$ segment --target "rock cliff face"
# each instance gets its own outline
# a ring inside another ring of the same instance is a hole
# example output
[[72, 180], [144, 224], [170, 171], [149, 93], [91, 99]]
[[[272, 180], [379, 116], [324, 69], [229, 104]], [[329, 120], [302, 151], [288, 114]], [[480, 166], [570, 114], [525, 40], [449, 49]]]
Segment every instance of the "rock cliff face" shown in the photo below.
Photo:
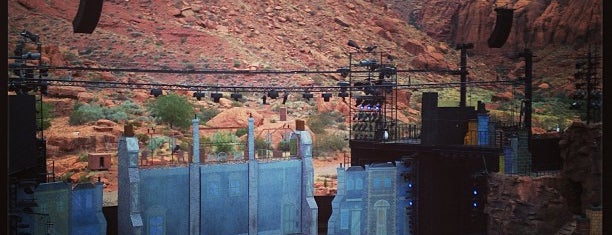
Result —
[[568, 202], [571, 211], [577, 214], [583, 214], [588, 207], [601, 205], [601, 187], [602, 157], [601, 153], [602, 149], [602, 139], [601, 124], [593, 125], [587, 125], [583, 123], [573, 123], [564, 133], [560, 142], [561, 157], [563, 160], [563, 165], [562, 176], [573, 186], [568, 197]]
[[572, 219], [572, 214], [565, 203], [565, 199], [562, 195], [563, 181], [560, 177], [554, 176], [547, 176], [535, 178], [527, 176], [518, 176], [498, 174], [492, 174], [489, 178], [489, 183], [490, 189], [487, 200], [487, 205], [484, 212], [489, 215], [488, 226], [488, 234], [555, 234], [561, 227]]
[[541, 48], [550, 44], [566, 44], [581, 46], [587, 43], [601, 43], [602, 0], [571, 1], [565, 0], [520, 0], [498, 1], [488, 0], [484, 1], [478, 0], [461, 1], [457, 0], [409, 1], [387, 0], [387, 4], [405, 20], [423, 30], [429, 35], [437, 39], [453, 44], [464, 42], [473, 42], [476, 50], [485, 50], [487, 46], [487, 41], [495, 25], [496, 16], [494, 7], [507, 7], [515, 9], [511, 33], [503, 49], [519, 50], [527, 46], [533, 49]]

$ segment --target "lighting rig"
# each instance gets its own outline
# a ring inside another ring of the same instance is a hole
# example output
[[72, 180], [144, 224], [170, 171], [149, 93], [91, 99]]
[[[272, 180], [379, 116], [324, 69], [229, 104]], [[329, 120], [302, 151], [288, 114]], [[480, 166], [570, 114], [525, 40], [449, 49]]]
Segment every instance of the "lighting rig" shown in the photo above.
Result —
[[592, 121], [598, 122], [601, 121], [602, 93], [600, 85], [600, 80], [598, 76], [599, 57], [593, 55], [589, 47], [589, 51], [586, 56], [578, 58], [575, 65], [576, 71], [574, 75], [575, 79], [575, 85], [576, 91], [571, 97], [575, 101], [571, 104], [570, 109], [579, 110], [583, 111], [585, 113], [584, 117], [588, 125]]

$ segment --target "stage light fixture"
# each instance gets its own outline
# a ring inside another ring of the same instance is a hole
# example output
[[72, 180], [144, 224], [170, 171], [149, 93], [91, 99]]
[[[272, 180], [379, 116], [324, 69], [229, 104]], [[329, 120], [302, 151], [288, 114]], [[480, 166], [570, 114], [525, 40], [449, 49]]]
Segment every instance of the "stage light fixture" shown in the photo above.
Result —
[[223, 94], [222, 93], [214, 92], [216, 93], [211, 93], [211, 97], [215, 103], [219, 103], [220, 102], [220, 98], [224, 97], [223, 96]]
[[161, 88], [153, 88], [150, 92], [150, 94], [154, 96], [155, 97], [157, 97], [163, 94], [163, 92]]
[[194, 92], [192, 96], [196, 98], [199, 102], [204, 96], [205, 98], [205, 93], [204, 93], [200, 91], [195, 91], [197, 92]]
[[350, 71], [350, 68], [346, 67], [340, 67], [342, 68], [338, 68], [337, 71], [343, 78], [345, 78], [349, 75]]
[[306, 92], [304, 94], [303, 92], [302, 98], [303, 98], [309, 101], [310, 99], [314, 97], [312, 93]]
[[355, 48], [359, 50], [360, 50], [360, 48], [356, 42], [352, 40], [348, 40], [348, 41], [347, 45]]
[[330, 93], [323, 93], [322, 95], [324, 102], [329, 102], [331, 97], [332, 97], [332, 94]]
[[279, 96], [278, 91], [274, 90], [269, 90], [267, 94], [269, 98], [274, 99], [278, 98]]
[[238, 101], [238, 100], [243, 98], [243, 95], [239, 93], [233, 93], [229, 96], [236, 101]]

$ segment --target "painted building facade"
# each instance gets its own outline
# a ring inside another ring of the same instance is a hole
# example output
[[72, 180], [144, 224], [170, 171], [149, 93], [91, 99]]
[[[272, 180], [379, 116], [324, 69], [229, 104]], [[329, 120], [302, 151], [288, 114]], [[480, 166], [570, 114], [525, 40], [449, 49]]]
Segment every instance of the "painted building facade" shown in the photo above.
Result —
[[33, 191], [25, 190], [17, 190], [16, 201], [19, 212], [14, 215], [19, 217], [18, 221], [21, 226], [17, 229], [19, 234], [59, 234], [84, 235], [102, 235], [106, 234], [107, 223], [102, 211], [103, 191], [102, 183], [97, 183], [93, 184], [89, 183], [74, 185], [60, 181], [60, 182], [43, 183], [38, 185]]
[[[296, 139], [298, 154], [288, 159], [270, 160], [259, 160], [254, 157], [253, 119], [249, 119], [249, 158], [229, 163], [201, 164], [196, 157], [188, 166], [182, 166], [155, 168], [138, 168], [138, 140], [133, 137], [122, 137], [119, 142], [119, 231], [126, 234], [225, 234], [317, 234], [317, 217], [318, 209], [314, 199], [313, 178], [314, 174], [311, 151], [312, 142], [309, 133], [305, 131], [296, 131], [292, 133], [292, 139]], [[194, 131], [194, 141], [199, 139], [198, 132]], [[194, 129], [198, 127], [198, 120], [194, 120]], [[198, 149], [194, 149], [194, 155], [199, 156]]]
[[398, 161], [394, 163], [377, 163], [368, 165], [364, 168], [360, 166], [352, 166], [347, 168], [341, 167], [337, 169], [338, 175], [338, 191], [332, 202], [332, 214], [328, 222], [328, 235], [341, 234], [345, 235], [364, 234], [387, 235], [404, 235], [411, 234], [409, 210], [412, 206], [416, 207], [415, 197], [406, 189], [415, 187], [409, 178], [403, 176], [410, 170], [402, 162]]

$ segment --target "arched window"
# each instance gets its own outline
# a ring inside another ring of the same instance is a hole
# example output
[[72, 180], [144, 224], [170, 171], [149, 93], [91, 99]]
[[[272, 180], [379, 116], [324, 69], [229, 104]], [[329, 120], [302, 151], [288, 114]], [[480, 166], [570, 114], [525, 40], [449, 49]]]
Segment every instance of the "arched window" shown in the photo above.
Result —
[[374, 204], [376, 219], [376, 235], [387, 235], [387, 214], [390, 207], [390, 204], [385, 200], [379, 200]]

